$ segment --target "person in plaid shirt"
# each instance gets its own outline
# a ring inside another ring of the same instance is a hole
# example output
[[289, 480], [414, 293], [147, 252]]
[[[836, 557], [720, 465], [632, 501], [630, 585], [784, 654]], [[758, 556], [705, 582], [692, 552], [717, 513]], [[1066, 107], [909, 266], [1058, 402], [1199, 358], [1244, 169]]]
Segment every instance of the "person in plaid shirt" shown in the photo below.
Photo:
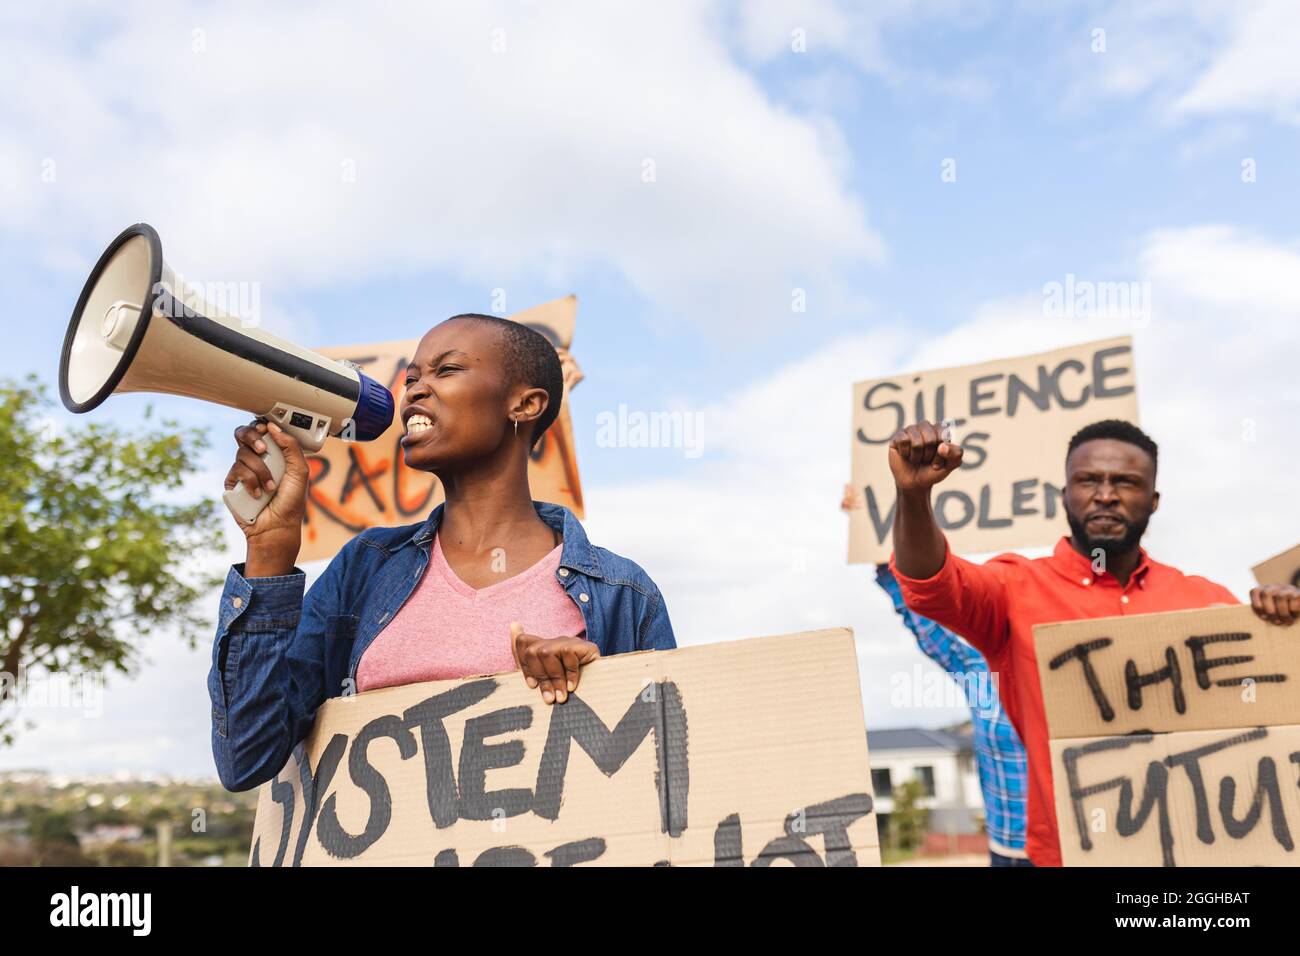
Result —
[[[1027, 756], [1018, 735], [1002, 707], [987, 663], [980, 653], [946, 628], [909, 610], [887, 562], [876, 565], [877, 582], [890, 597], [895, 609], [915, 638], [920, 649], [962, 687], [971, 711], [977, 770], [986, 811], [986, 826], [992, 866], [1032, 866], [1026, 855]], [[840, 508], [846, 513], [859, 504], [854, 485], [846, 483]]]
[[986, 811], [986, 826], [992, 866], [1031, 866], [1025, 851], [1026, 798], [1027, 788], [1026, 754], [1017, 733], [1002, 708], [986, 662], [981, 654], [944, 627], [909, 610], [906, 606], [899, 586], [886, 563], [876, 567], [876, 581], [892, 600], [895, 609], [914, 636], [921, 651], [951, 676], [964, 690], [971, 713], [977, 769]]

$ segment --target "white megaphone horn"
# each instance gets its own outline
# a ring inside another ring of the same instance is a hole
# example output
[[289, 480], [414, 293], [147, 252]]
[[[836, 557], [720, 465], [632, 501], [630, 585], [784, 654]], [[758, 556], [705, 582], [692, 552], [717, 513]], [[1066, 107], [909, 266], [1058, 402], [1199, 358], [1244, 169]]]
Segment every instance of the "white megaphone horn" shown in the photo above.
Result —
[[[94, 409], [111, 394], [123, 392], [155, 392], [187, 396], [243, 410], [276, 423], [296, 438], [307, 452], [319, 450], [328, 435], [363, 441], [379, 437], [392, 423], [394, 403], [389, 390], [348, 363], [332, 360], [255, 328], [251, 328], [178, 287], [177, 275], [165, 264], [157, 231], [141, 222], [124, 230], [100, 256], [81, 293], [66, 332], [60, 363], [59, 384], [62, 401], [71, 412], [84, 413]], [[251, 524], [273, 495], [253, 498], [241, 483], [222, 497], [238, 520]], [[270, 441], [263, 457], [278, 487], [286, 466], [280, 449]]]

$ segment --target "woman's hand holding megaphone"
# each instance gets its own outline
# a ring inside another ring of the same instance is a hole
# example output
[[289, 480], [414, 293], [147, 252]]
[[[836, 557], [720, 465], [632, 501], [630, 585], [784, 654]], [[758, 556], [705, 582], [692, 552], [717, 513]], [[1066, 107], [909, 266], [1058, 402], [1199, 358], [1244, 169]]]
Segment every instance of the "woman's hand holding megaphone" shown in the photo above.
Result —
[[[238, 447], [235, 460], [226, 477], [224, 485], [228, 492], [241, 483], [253, 497], [272, 496], [251, 524], [238, 522], [246, 537], [248, 550], [244, 578], [267, 577], [292, 573], [300, 548], [308, 485], [308, 468], [305, 456], [297, 439], [274, 423], [257, 421], [234, 430]], [[284, 473], [277, 485], [263, 457], [269, 440], [279, 447], [285, 461]]]

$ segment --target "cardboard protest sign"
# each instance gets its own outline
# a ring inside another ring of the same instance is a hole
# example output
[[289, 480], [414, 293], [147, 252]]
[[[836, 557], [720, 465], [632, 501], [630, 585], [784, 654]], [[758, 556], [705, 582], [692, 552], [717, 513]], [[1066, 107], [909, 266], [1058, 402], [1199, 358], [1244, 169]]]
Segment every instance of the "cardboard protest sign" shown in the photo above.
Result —
[[[435, 476], [405, 466], [400, 441], [405, 431], [398, 415], [385, 434], [368, 444], [328, 440], [319, 453], [309, 456], [310, 485], [300, 561], [331, 559], [355, 534], [370, 527], [409, 524], [424, 518], [445, 496]], [[576, 297], [570, 296], [509, 316], [541, 332], [557, 347], [565, 373], [564, 401], [559, 416], [532, 451], [529, 470], [530, 487], [534, 499], [562, 504], [581, 518], [585, 516], [576, 457], [576, 448], [567, 400], [570, 388], [583, 378], [569, 352], [576, 316]], [[390, 388], [399, 407], [406, 369], [419, 343], [418, 339], [367, 345], [332, 347], [316, 350], [327, 357], [354, 362], [368, 375]]]
[[1055, 800], [1063, 862], [1067, 865], [1190, 866], [1297, 865], [1300, 833], [1300, 694], [1300, 632], [1262, 622], [1248, 606], [1237, 606], [1036, 626], [1035, 647], [1049, 730]]
[[1119, 337], [1038, 354], [967, 366], [901, 375], [854, 384], [850, 464], [857, 505], [850, 512], [849, 563], [880, 562], [889, 559], [895, 506], [894, 484], [888, 461], [888, 444], [897, 430], [920, 421], [955, 420], [954, 439], [964, 447], [963, 466], [934, 489], [935, 514], [955, 553], [976, 553], [1053, 544], [1066, 528], [1061, 498], [1064, 479], [1064, 459], [1069, 438], [1084, 425], [1110, 417], [1137, 423], [1136, 377], [1130, 337]]
[[1255, 566], [1252, 571], [1259, 585], [1278, 584], [1287, 584], [1300, 587], [1300, 546], [1297, 546]]
[[517, 672], [482, 678], [415, 684], [329, 700], [319, 709], [313, 731], [259, 796], [250, 864], [279, 866], [364, 864], [561, 866], [585, 863], [600, 865], [879, 865], [879, 851], [853, 636], [846, 628], [604, 658], [586, 666], [578, 691], [563, 704], [546, 705]]

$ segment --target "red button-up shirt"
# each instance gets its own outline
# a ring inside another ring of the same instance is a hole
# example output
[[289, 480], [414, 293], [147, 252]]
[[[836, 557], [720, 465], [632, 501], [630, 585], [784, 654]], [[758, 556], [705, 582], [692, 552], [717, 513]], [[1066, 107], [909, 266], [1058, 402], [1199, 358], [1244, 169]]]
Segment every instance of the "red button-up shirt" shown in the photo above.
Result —
[[1068, 538], [1062, 538], [1049, 558], [1030, 559], [1014, 554], [999, 555], [981, 566], [949, 553], [941, 570], [930, 579], [914, 579], [901, 574], [890, 560], [908, 607], [958, 633], [984, 654], [991, 670], [997, 674], [1000, 699], [1028, 752], [1029, 786], [1027, 809], [1027, 855], [1036, 866], [1061, 866], [1047, 725], [1033, 640], [1033, 626], [1043, 623], [1201, 608], [1219, 604], [1238, 604], [1238, 600], [1223, 586], [1151, 560], [1143, 550], [1139, 566], [1124, 587], [1110, 573], [1094, 571], [1091, 561], [1072, 547]]

